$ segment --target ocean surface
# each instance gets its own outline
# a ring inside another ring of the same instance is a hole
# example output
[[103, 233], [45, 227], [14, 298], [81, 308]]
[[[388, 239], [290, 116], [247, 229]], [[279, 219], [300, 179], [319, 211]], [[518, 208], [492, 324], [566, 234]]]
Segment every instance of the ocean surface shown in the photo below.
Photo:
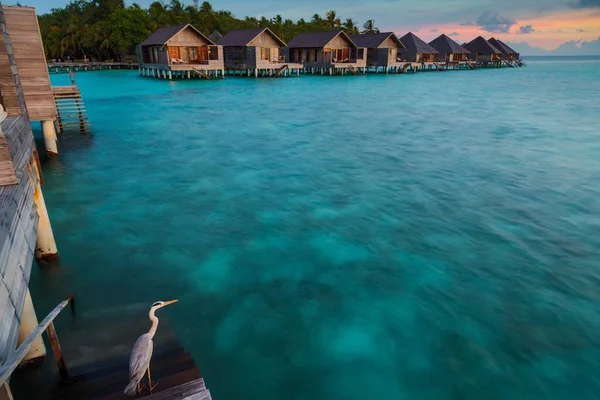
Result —
[[[230, 78], [213, 81], [166, 81], [139, 77], [136, 71], [107, 71], [76, 74], [93, 128], [93, 136], [67, 135], [61, 140], [61, 157], [44, 161], [44, 192], [61, 256], [60, 265], [47, 269], [33, 268], [31, 290], [40, 317], [71, 292], [78, 292], [77, 313], [93, 318], [117, 339], [120, 326], [102, 322], [109, 316], [127, 325], [125, 310], [134, 305], [143, 319], [153, 301], [178, 298], [180, 302], [157, 313], [195, 358], [214, 399], [599, 399], [600, 395], [600, 65], [600, 58], [529, 59], [526, 68], [337, 77], [305, 76], [281, 79]], [[65, 316], [56, 327], [66, 336], [74, 324]], [[51, 76], [55, 86], [69, 84], [65, 74]], [[79, 326], [78, 340], [85, 343], [86, 326]]]

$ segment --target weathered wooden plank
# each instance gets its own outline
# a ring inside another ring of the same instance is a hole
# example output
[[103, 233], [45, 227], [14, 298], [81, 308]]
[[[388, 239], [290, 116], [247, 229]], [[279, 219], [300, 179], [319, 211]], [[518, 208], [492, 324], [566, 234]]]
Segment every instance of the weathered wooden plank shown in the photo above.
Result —
[[23, 342], [8, 358], [4, 364], [0, 368], [0, 385], [4, 384], [29, 351], [34, 342], [48, 327], [58, 315], [70, 302], [70, 298], [63, 301], [56, 306]]
[[[31, 120], [54, 120], [56, 115], [48, 71], [35, 8], [11, 6], [2, 6], [6, 22], [6, 26], [10, 37], [12, 49], [18, 69], [19, 76], [21, 80], [28, 113]], [[2, 64], [2, 54], [0, 54], [0, 64]]]

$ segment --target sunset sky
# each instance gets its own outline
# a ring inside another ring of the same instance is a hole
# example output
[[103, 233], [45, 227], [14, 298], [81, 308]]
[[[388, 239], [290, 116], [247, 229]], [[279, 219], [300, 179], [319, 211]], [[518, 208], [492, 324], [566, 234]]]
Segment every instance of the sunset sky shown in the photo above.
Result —
[[[426, 40], [432, 39], [441, 33], [451, 34], [458, 42], [470, 40], [479, 34], [486, 37], [495, 36], [512, 43], [525, 42], [532, 46], [553, 49], [565, 42], [574, 41], [592, 41], [600, 38], [600, 0], [457, 0], [453, 1], [445, 0], [373, 0], [369, 1], [349, 0], [260, 0], [256, 1], [242, 0], [211, 1], [215, 9], [226, 9], [232, 11], [237, 17], [266, 15], [268, 18], [280, 13], [284, 18], [298, 19], [302, 17], [309, 20], [314, 13], [324, 14], [331, 9], [335, 9], [342, 19], [350, 17], [362, 24], [365, 20], [373, 18], [379, 28], [385, 31], [393, 31], [402, 35], [410, 30]], [[39, 13], [47, 12], [53, 7], [60, 7], [66, 5], [68, 0], [21, 0], [21, 4], [37, 7]], [[147, 7], [153, 0], [138, 0], [138, 4]], [[4, 0], [3, 4], [10, 4], [16, 1]], [[192, 4], [192, 0], [182, 0], [187, 5]], [[129, 5], [133, 1], [125, 0]]]

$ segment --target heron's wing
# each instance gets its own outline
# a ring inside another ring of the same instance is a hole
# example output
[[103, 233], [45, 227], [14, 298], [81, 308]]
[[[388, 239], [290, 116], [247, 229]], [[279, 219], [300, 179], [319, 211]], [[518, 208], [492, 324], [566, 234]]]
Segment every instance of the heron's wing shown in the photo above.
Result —
[[153, 348], [153, 343], [149, 334], [144, 334], [138, 338], [134, 345], [130, 359], [129, 370], [130, 378], [131, 380], [135, 379], [139, 382], [148, 368], [152, 356]]

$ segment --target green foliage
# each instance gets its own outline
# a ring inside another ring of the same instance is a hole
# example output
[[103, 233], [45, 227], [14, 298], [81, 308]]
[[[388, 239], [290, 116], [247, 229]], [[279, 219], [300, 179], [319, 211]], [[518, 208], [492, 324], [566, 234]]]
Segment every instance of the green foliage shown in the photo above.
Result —
[[[64, 58], [68, 56], [73, 59], [93, 58], [99, 60], [111, 59], [122, 60], [125, 55], [135, 54], [135, 47], [158, 28], [177, 24], [190, 23], [209, 36], [214, 30], [224, 34], [232, 30], [261, 27], [268, 27], [286, 43], [299, 33], [342, 29], [351, 35], [359, 32], [357, 23], [351, 17], [342, 23], [335, 10], [328, 11], [324, 18], [315, 13], [309, 22], [303, 19], [293, 21], [278, 15], [270, 19], [264, 18], [246, 17], [242, 19], [236, 18], [231, 12], [223, 10], [215, 10], [210, 2], [193, 1], [191, 5], [186, 5], [183, 0], [171, 0], [167, 3], [154, 1], [146, 10], [135, 3], [126, 7], [124, 0], [73, 0], [63, 8], [52, 9], [50, 13], [39, 16], [39, 22], [47, 58]], [[363, 27], [365, 32], [379, 32], [373, 20], [368, 20]]]

